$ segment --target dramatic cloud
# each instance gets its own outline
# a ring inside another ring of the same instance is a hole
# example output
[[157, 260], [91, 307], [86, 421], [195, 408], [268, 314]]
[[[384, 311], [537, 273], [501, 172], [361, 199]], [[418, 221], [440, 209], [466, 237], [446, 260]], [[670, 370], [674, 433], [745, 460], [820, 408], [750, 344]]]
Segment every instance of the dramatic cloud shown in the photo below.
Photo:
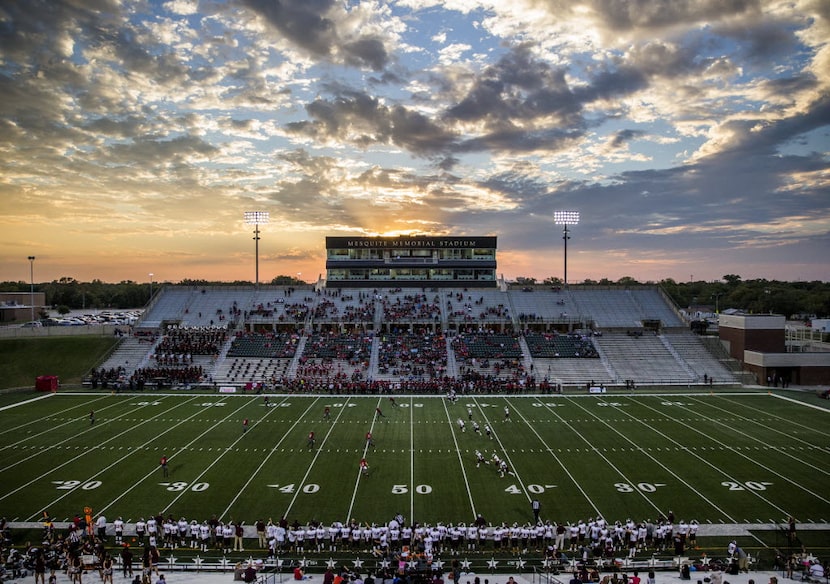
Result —
[[560, 233], [551, 218], [555, 209], [578, 209], [583, 219], [572, 231], [572, 278], [717, 278], [728, 272], [750, 277], [830, 279], [826, 253], [830, 230], [830, 6], [819, 0], [634, 0], [622, 3], [599, 0], [419, 0], [340, 2], [333, 0], [168, 0], [161, 2], [119, 2], [112, 0], [11, 0], [0, 5], [0, 236], [5, 280], [28, 278], [27, 255], [37, 256], [36, 278], [141, 279], [152, 271], [160, 281], [187, 278], [250, 279], [251, 240], [242, 212], [261, 209], [272, 214], [260, 240], [265, 277], [301, 272], [311, 278], [323, 273], [325, 235], [416, 233], [499, 235], [501, 275], [543, 278], [559, 274]]

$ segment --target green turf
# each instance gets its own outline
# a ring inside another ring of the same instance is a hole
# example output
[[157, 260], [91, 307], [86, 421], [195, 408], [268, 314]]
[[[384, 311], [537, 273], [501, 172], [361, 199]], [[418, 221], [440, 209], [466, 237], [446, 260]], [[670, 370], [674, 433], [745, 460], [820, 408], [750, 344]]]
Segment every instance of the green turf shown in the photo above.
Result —
[[[780, 523], [790, 514], [802, 522], [827, 523], [830, 519], [828, 412], [767, 394], [720, 394], [546, 397], [471, 396], [454, 405], [435, 397], [399, 398], [395, 410], [383, 397], [275, 396], [267, 408], [260, 396], [59, 394], [1, 410], [0, 507], [9, 520], [34, 520], [45, 510], [58, 519], [69, 518], [87, 506], [110, 517], [121, 515], [127, 520], [160, 512], [197, 519], [213, 516], [251, 521], [287, 516], [293, 519], [384, 521], [400, 512], [410, 521], [469, 521], [480, 513], [490, 522], [530, 521], [530, 499], [540, 499], [543, 519], [569, 522], [601, 514], [610, 520], [654, 518], [672, 509], [676, 517], [706, 523]], [[477, 421], [493, 425], [494, 440], [458, 430], [456, 419], [465, 416], [468, 403]], [[492, 464], [476, 468], [474, 449], [506, 458], [513, 474], [500, 478]], [[357, 465], [366, 448], [365, 433], [372, 430], [377, 449], [367, 451], [371, 474], [360, 478]], [[157, 462], [163, 454], [170, 458], [170, 478], [163, 478]], [[316, 450], [305, 448], [308, 431], [316, 432]], [[331, 422], [322, 421], [323, 406], [332, 406]], [[512, 421], [503, 421], [503, 406], [510, 405]], [[251, 428], [243, 434], [242, 419], [250, 418]], [[95, 425], [89, 423], [90, 409], [95, 411]], [[379, 404], [386, 418], [374, 416]]]
[[26, 387], [34, 387], [36, 377], [42, 375], [57, 375], [62, 384], [79, 384], [83, 376], [107, 354], [117, 342], [115, 338], [108, 336], [72, 336], [62, 337], [0, 340], [0, 389]]

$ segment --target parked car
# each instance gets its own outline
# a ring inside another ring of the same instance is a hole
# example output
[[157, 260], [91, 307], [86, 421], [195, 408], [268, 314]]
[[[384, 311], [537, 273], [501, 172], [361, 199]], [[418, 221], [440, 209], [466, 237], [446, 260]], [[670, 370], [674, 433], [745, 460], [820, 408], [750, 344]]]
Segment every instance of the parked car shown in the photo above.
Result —
[[41, 322], [37, 321], [29, 321], [31, 322], [27, 322], [22, 325], [23, 328], [40, 328], [43, 326]]

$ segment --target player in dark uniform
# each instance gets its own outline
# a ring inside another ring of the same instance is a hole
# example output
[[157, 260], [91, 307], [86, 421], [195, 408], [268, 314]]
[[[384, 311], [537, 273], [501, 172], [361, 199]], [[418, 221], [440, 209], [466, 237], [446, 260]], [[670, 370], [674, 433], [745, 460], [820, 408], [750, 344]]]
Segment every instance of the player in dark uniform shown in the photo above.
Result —
[[312, 430], [308, 435], [307, 440], [307, 447], [309, 451], [314, 449], [315, 443], [315, 434]]

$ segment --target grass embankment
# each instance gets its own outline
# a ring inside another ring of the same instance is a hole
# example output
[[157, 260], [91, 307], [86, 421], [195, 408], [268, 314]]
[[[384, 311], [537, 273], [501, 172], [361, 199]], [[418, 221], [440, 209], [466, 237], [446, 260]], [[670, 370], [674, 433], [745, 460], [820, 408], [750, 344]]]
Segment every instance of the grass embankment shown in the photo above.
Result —
[[24, 387], [34, 387], [36, 377], [40, 375], [57, 375], [63, 385], [80, 383], [83, 376], [109, 352], [118, 339], [113, 337], [87, 336], [68, 337], [0, 340], [0, 389]]

